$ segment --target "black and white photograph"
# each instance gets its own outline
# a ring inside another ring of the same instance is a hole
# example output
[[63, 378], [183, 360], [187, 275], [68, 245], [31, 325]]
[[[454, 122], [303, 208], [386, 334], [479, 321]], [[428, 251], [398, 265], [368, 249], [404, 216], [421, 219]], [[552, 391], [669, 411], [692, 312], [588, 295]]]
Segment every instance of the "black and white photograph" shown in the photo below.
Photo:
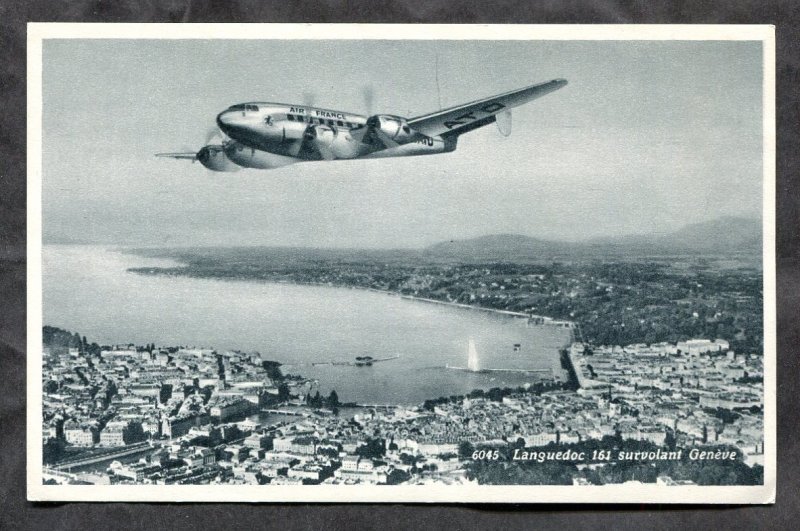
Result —
[[775, 58], [773, 26], [611, 26], [275, 24], [28, 24], [28, 30], [28, 499], [36, 501], [179, 501], [538, 503], [774, 503], [775, 488]]

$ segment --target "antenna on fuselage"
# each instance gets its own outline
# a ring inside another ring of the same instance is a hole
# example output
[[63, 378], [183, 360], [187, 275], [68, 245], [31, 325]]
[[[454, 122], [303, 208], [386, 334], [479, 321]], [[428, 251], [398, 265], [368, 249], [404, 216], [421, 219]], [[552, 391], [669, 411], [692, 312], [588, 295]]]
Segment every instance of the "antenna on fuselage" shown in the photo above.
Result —
[[435, 76], [437, 88], [437, 95], [439, 110], [442, 110], [441, 95], [439, 79], [439, 55], [437, 50], [435, 54]]

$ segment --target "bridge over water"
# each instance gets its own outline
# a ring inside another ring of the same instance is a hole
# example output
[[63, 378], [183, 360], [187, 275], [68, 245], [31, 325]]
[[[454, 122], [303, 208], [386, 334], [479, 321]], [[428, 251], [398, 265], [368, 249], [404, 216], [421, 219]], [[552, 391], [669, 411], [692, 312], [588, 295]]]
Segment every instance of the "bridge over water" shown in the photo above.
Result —
[[107, 452], [95, 454], [81, 458], [56, 463], [52, 468], [60, 471], [87, 466], [105, 461], [140, 453], [145, 453], [155, 449], [151, 443], [147, 442], [143, 442], [121, 447], [115, 449], [111, 449]]

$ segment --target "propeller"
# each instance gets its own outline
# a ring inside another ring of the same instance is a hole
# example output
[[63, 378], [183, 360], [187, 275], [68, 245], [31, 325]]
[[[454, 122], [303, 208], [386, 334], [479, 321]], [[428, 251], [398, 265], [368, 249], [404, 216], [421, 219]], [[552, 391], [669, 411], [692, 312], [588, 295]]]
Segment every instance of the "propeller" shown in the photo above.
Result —
[[375, 91], [372, 84], [367, 84], [362, 87], [363, 104], [366, 113], [369, 117], [366, 123], [366, 127], [351, 131], [351, 136], [358, 142], [382, 144], [386, 148], [396, 147], [400, 145], [380, 129], [380, 118], [374, 115]]
[[225, 146], [230, 139], [216, 126], [211, 126], [206, 130], [204, 145], [197, 153], [195, 160], [198, 160], [205, 165], [208, 160], [217, 157], [224, 152]]
[[401, 145], [398, 143], [385, 133], [381, 127], [380, 118], [377, 116], [371, 116], [367, 121], [366, 134], [364, 140], [374, 142], [380, 142], [387, 148], [399, 147]]
[[324, 143], [318, 141], [319, 131], [316, 126], [311, 125], [304, 131], [303, 140], [299, 148], [299, 152], [310, 152], [318, 154], [322, 160], [334, 160], [335, 158], [334, 154], [330, 147]]

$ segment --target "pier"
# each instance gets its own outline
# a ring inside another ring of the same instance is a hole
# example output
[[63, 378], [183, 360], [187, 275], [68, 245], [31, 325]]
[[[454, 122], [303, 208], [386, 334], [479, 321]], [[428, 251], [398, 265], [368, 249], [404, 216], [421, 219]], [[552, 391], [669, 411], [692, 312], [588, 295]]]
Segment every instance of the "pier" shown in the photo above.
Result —
[[357, 407], [370, 409], [385, 410], [389, 411], [400, 408], [400, 405], [392, 404], [358, 404]]
[[325, 366], [329, 365], [334, 366], [363, 366], [380, 362], [389, 361], [400, 358], [400, 354], [395, 356], [383, 358], [377, 358], [365, 357], [361, 359], [357, 358], [355, 362], [343, 361], [313, 362], [310, 364], [313, 366]]
[[506, 310], [502, 310], [446, 301], [442, 301], [428, 298], [418, 297], [407, 295], [400, 295], [401, 299], [437, 304], [464, 309], [471, 310], [480, 311], [488, 313], [526, 319], [528, 324], [557, 326], [567, 328], [573, 328], [574, 322], [563, 320], [557, 320], [550, 317], [531, 314]]
[[277, 414], [291, 416], [307, 417], [311, 417], [313, 415], [309, 412], [305, 411], [292, 410], [278, 409], [274, 409], [262, 408], [260, 411], [263, 413]]
[[516, 373], [530, 373], [535, 374], [548, 375], [552, 378], [555, 378], [553, 368], [537, 368], [533, 369], [511, 368], [482, 368], [477, 370], [467, 367], [462, 367], [446, 365], [445, 368], [452, 370], [459, 370], [468, 372], [483, 373], [497, 372]]

